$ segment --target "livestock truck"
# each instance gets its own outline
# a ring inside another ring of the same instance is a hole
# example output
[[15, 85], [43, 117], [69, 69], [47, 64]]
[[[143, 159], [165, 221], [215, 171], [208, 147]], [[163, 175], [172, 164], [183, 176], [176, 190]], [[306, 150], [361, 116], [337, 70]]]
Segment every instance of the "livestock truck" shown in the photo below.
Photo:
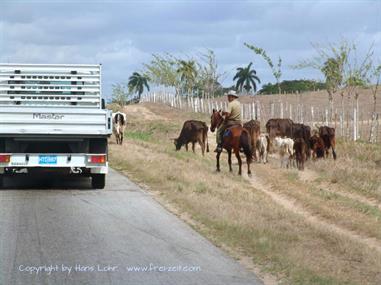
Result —
[[0, 186], [2, 186], [5, 176], [11, 176], [29, 173], [37, 174], [42, 172], [63, 173], [69, 175], [91, 176], [92, 187], [100, 189], [105, 187], [105, 177], [108, 171], [108, 161], [107, 157], [108, 147], [107, 141], [112, 132], [112, 115], [110, 110], [105, 109], [104, 102], [101, 95], [101, 65], [63, 64], [0, 64]]

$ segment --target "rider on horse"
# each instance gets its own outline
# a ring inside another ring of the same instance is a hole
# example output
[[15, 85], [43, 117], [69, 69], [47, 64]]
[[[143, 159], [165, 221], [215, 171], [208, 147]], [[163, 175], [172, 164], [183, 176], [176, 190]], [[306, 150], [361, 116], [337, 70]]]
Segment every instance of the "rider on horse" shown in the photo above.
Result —
[[241, 116], [241, 105], [239, 101], [237, 100], [238, 96], [236, 92], [234, 90], [230, 90], [227, 95], [229, 103], [228, 104], [228, 108], [227, 112], [222, 112], [222, 114], [225, 118], [223, 123], [221, 124], [217, 130], [216, 139], [217, 143], [217, 147], [215, 151], [216, 152], [222, 152], [222, 148], [223, 136], [226, 129], [235, 125], [241, 125], [242, 127]]

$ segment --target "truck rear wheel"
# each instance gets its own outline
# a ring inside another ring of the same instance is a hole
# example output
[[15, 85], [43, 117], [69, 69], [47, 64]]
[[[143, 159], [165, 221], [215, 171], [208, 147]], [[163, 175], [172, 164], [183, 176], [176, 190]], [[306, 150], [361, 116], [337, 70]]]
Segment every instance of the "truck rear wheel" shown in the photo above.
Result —
[[92, 177], [92, 181], [91, 181], [93, 190], [94, 189], [103, 189], [105, 186], [105, 174], [93, 174]]

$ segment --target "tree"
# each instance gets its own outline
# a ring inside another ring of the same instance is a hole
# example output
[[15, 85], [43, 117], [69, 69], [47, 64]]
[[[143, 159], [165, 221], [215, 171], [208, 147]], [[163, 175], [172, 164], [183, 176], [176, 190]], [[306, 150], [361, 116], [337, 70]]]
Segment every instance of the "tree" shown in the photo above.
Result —
[[256, 80], [259, 84], [261, 80], [257, 77], [255, 69], [251, 69], [252, 63], [251, 61], [250, 64], [246, 67], [242, 68], [242, 67], [237, 68], [237, 72], [233, 79], [233, 81], [237, 80], [236, 85], [236, 89], [242, 92], [242, 89], [245, 89], [248, 94], [252, 88], [253, 89], [255, 93], [257, 89]]
[[[319, 44], [312, 44], [317, 54], [314, 58], [300, 61], [301, 62], [292, 67], [300, 69], [307, 68], [312, 68], [321, 72], [325, 79], [325, 82], [328, 95], [330, 122], [333, 118], [333, 96], [339, 89], [343, 89], [348, 81], [347, 82], [348, 77], [346, 74], [348, 71], [348, 61], [353, 48], [347, 41], [343, 41], [338, 44], [328, 44], [326, 47]], [[344, 91], [341, 92], [342, 100], [342, 109], [344, 108], [343, 101]]]
[[343, 74], [344, 64], [346, 60], [346, 53], [343, 53], [338, 56], [328, 58], [324, 63], [321, 69], [324, 75], [325, 79], [325, 83], [326, 89], [328, 94], [329, 106], [330, 121], [332, 121], [333, 107], [333, 96], [341, 86], [343, 82]]
[[[330, 120], [332, 121], [333, 106], [332, 101], [332, 96], [337, 90], [341, 90], [340, 94], [341, 96], [342, 120], [344, 121], [345, 110], [344, 109], [344, 94], [347, 93], [348, 101], [353, 97], [352, 104], [355, 114], [359, 114], [359, 88], [368, 86], [370, 80], [369, 77], [373, 66], [372, 57], [374, 52], [373, 49], [373, 43], [363, 57], [358, 56], [356, 44], [344, 40], [337, 44], [330, 44], [327, 46], [313, 45], [318, 54], [314, 59], [301, 62], [296, 67], [300, 68], [311, 67], [320, 70], [323, 74], [325, 76], [330, 107]], [[354, 139], [357, 139], [357, 129], [358, 116], [354, 116], [355, 130], [354, 135]]]
[[145, 75], [150, 78], [153, 83], [167, 87], [174, 87], [176, 94], [180, 94], [180, 88], [181, 82], [180, 77], [177, 71], [178, 67], [178, 59], [172, 55], [167, 53], [163, 55], [157, 54], [153, 54], [153, 58], [149, 64], [143, 64], [145, 68]]
[[118, 104], [122, 107], [124, 107], [126, 104], [128, 100], [128, 91], [125, 85], [120, 83], [116, 83], [118, 84], [113, 84], [112, 89], [112, 102]]
[[187, 93], [188, 97], [191, 94], [196, 84], [197, 74], [198, 74], [196, 62], [193, 60], [179, 60], [178, 63], [178, 67], [177, 72], [180, 76], [182, 84], [183, 82], [183, 87]]
[[[377, 65], [372, 67], [370, 82], [369, 82], [373, 97], [373, 113], [376, 113], [377, 93], [379, 87], [381, 82], [381, 64], [379, 64]], [[372, 84], [372, 79], [375, 79], [375, 84]]]
[[267, 63], [270, 67], [273, 75], [276, 80], [276, 81], [278, 88], [278, 94], [281, 94], [280, 79], [282, 75], [281, 68], [282, 61], [280, 57], [278, 57], [278, 61], [277, 66], [274, 66], [273, 62], [269, 56], [267, 54], [264, 49], [245, 43], [244, 44], [244, 45], [256, 53], [256, 54], [261, 56]]
[[219, 82], [220, 78], [226, 73], [218, 73], [218, 66], [215, 54], [212, 50], [208, 49], [206, 53], [201, 53], [200, 57], [200, 63], [198, 63], [198, 87], [205, 97], [214, 97], [218, 91], [222, 88]]
[[[283, 81], [279, 83], [279, 85], [281, 89], [284, 93], [292, 93], [309, 91], [313, 91], [317, 89], [326, 89], [325, 83], [320, 82], [313, 80], [302, 79], [300, 80], [283, 80]], [[273, 84], [269, 83], [267, 84], [263, 84], [261, 90], [257, 93], [262, 94], [277, 94], [278, 92], [278, 84]]]
[[141, 75], [140, 73], [136, 72], [134, 72], [129, 78], [128, 85], [129, 91], [138, 94], [138, 99], [140, 100], [141, 95], [144, 91], [144, 89], [150, 90], [149, 87], [148, 83], [149, 79], [146, 75]]
[[[373, 106], [372, 121], [371, 125], [369, 138], [369, 142], [375, 143], [376, 141], [376, 135], [375, 137], [377, 123], [378, 121], [378, 116], [379, 116], [376, 111], [377, 99], [377, 92], [380, 84], [381, 78], [381, 64], [377, 64], [379, 65], [373, 65], [372, 68], [369, 80], [370, 90], [371, 88], [373, 99]], [[376, 80], [373, 83], [372, 80]]]

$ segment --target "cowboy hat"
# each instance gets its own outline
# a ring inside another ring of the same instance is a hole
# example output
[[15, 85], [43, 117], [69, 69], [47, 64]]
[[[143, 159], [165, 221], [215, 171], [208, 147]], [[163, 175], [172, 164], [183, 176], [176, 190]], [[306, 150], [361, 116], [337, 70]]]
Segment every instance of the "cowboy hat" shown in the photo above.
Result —
[[227, 96], [232, 96], [236, 98], [238, 98], [239, 97], [236, 92], [237, 91], [231, 90], [227, 93]]

